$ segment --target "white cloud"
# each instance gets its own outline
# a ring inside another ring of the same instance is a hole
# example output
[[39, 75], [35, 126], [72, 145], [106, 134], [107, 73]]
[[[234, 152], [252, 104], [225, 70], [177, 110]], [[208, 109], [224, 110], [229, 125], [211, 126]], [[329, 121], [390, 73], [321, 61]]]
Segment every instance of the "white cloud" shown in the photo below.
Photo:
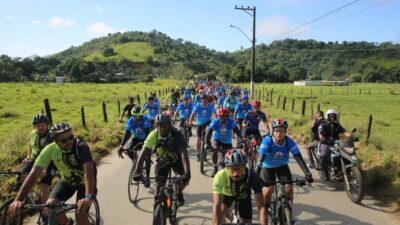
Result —
[[61, 18], [59, 17], [52, 17], [49, 21], [48, 23], [51, 27], [56, 28], [68, 27], [72, 26], [75, 22], [76, 21]]
[[108, 26], [103, 22], [97, 22], [90, 25], [86, 28], [86, 33], [91, 36], [97, 36], [95, 37], [107, 35], [109, 33], [113, 33], [117, 31], [113, 28], [109, 26]]
[[33, 24], [38, 25], [42, 24], [42, 22], [38, 20], [31, 20], [30, 22]]
[[95, 5], [93, 8], [96, 12], [101, 13], [105, 12], [104, 11], [103, 7], [102, 7], [99, 5]]
[[[291, 24], [286, 16], [280, 15], [274, 15], [270, 17], [269, 17], [262, 21], [260, 23], [258, 30], [259, 34], [262, 35], [273, 37], [280, 35], [291, 30], [295, 28], [295, 25]], [[295, 33], [294, 34], [302, 33], [307, 31], [309, 27], [303, 27], [293, 32]], [[289, 33], [292, 34], [294, 33]]]
[[3, 17], [6, 19], [13, 19], [14, 17], [10, 15], [7, 15]]

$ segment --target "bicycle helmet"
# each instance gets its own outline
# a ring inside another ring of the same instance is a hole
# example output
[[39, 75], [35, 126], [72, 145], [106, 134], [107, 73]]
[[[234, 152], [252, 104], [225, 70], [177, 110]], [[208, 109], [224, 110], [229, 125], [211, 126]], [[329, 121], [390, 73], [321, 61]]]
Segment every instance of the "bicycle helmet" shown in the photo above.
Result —
[[251, 103], [252, 106], [255, 107], [261, 107], [261, 101], [259, 100], [253, 100]]
[[34, 116], [33, 116], [32, 120], [32, 124], [35, 125], [41, 123], [47, 123], [47, 124], [49, 123], [49, 119], [46, 115], [42, 114], [38, 114]]
[[246, 95], [243, 95], [241, 99], [244, 100], [248, 100], [250, 98]]
[[155, 119], [156, 124], [160, 124], [169, 123], [170, 125], [171, 121], [171, 117], [168, 114], [164, 113], [159, 113], [161, 114], [157, 114], [155, 118]]
[[325, 115], [326, 115], [326, 119], [328, 119], [330, 114], [332, 114], [336, 115], [336, 119], [338, 116], [338, 112], [337, 111], [333, 109], [331, 109], [327, 110], [327, 111]]
[[51, 137], [53, 137], [53, 138], [58, 135], [58, 134], [63, 133], [72, 129], [72, 127], [68, 124], [64, 122], [60, 122], [56, 124], [52, 127], [51, 128], [49, 132]]
[[225, 161], [225, 166], [233, 166], [246, 165], [247, 161], [247, 156], [246, 152], [240, 149], [231, 149], [225, 154], [224, 163]]
[[222, 108], [218, 108], [217, 111], [217, 116], [230, 116], [230, 112], [228, 108], [224, 107], [220, 107]]
[[135, 106], [131, 111], [132, 117], [135, 119], [138, 117], [143, 115], [143, 111], [141, 106]]
[[286, 130], [288, 127], [288, 123], [285, 119], [279, 118], [280, 119], [276, 119], [272, 121], [272, 129], [279, 127], [284, 127]]

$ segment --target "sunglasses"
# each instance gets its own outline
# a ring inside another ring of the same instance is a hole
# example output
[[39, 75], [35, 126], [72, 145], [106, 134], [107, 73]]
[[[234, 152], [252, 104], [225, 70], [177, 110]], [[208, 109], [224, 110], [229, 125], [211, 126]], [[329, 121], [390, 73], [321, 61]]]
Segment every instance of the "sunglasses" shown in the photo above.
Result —
[[73, 141], [75, 139], [74, 135], [71, 134], [71, 135], [66, 138], [62, 139], [61, 139], [58, 141], [62, 144], [65, 144], [70, 141]]
[[281, 127], [282, 128], [276, 128], [272, 131], [279, 133], [282, 133], [286, 132], [286, 129]]

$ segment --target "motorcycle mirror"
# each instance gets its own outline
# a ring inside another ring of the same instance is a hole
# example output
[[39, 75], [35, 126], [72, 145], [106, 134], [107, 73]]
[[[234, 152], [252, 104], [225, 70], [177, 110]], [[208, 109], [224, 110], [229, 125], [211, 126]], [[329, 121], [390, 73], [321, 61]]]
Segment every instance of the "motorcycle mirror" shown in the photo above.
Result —
[[357, 128], [354, 128], [352, 131], [352, 133], [355, 133], [357, 130]]

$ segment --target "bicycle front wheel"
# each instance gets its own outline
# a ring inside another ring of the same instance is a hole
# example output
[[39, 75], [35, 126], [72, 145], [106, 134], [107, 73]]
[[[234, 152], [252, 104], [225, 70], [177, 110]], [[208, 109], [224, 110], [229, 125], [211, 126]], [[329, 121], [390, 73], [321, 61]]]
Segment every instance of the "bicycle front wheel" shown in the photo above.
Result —
[[280, 225], [292, 225], [292, 212], [290, 206], [286, 204], [283, 204], [280, 210]]
[[166, 207], [161, 203], [157, 203], [154, 210], [153, 219], [153, 225], [166, 225]]
[[128, 182], [128, 193], [129, 199], [131, 203], [135, 204], [138, 196], [139, 191], [140, 181], [138, 182], [133, 180], [135, 169], [135, 163], [134, 163], [131, 169]]
[[91, 207], [90, 208], [88, 216], [89, 217], [89, 221], [91, 225], [100, 225], [100, 209], [99, 204], [97, 200], [98, 199], [94, 199]]
[[11, 215], [9, 215], [8, 210], [10, 205], [14, 200], [14, 198], [8, 198], [0, 207], [0, 224], [3, 225], [21, 225], [23, 224], [23, 220], [22, 216], [19, 216], [11, 217]]

